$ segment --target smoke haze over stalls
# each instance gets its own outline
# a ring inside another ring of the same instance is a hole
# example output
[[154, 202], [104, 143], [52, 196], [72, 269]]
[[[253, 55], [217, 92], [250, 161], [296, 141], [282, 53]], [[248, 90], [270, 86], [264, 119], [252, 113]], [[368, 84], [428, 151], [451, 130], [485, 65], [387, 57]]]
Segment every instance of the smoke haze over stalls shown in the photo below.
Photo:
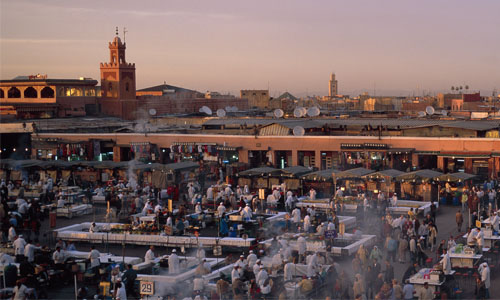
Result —
[[372, 0], [348, 1], [302, 1], [288, 0], [266, 1], [149, 1], [140, 3], [136, 1], [17, 1], [0, 1], [0, 79], [10, 79], [16, 76], [40, 73], [48, 74], [50, 78], [77, 78], [81, 76], [99, 79], [99, 63], [109, 61], [108, 42], [112, 40], [117, 25], [123, 40], [123, 27], [127, 28], [127, 61], [136, 63], [138, 89], [166, 83], [202, 91], [208, 90], [238, 94], [240, 89], [265, 89], [269, 85], [272, 97], [286, 90], [299, 96], [306, 94], [327, 95], [329, 74], [335, 72], [339, 81], [339, 93], [355, 95], [364, 91], [372, 92], [375, 88], [378, 94], [407, 95], [413, 93], [449, 91], [452, 85], [470, 85], [470, 91], [481, 90], [482, 95], [490, 95], [493, 88], [500, 89], [500, 40], [498, 33], [500, 26], [500, 0], [469, 1], [463, 0], [424, 1]]

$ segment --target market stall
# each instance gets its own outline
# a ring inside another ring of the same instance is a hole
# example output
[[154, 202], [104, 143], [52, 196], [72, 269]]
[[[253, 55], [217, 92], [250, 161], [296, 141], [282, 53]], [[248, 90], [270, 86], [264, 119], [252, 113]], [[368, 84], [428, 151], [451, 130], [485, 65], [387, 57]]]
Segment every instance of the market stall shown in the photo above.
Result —
[[393, 193], [399, 190], [399, 185], [395, 178], [405, 173], [399, 170], [391, 169], [380, 171], [361, 176], [367, 180], [367, 190], [372, 192], [377, 191], [384, 191], [389, 197]]
[[261, 188], [266, 189], [270, 189], [274, 185], [279, 184], [279, 178], [275, 178], [282, 173], [282, 170], [270, 167], [260, 167], [242, 171], [235, 175], [238, 177], [238, 185], [243, 186], [247, 185], [253, 190]]
[[[479, 262], [483, 256], [482, 254], [476, 254], [473, 248], [459, 244], [448, 251], [448, 255], [449, 253], [452, 268], [473, 268], [478, 265]], [[444, 255], [440, 256], [443, 257]]]
[[160, 235], [158, 231], [154, 232], [145, 232], [129, 233], [128, 231], [120, 233], [115, 233], [111, 232], [111, 226], [116, 225], [128, 225], [117, 223], [95, 223], [100, 230], [100, 232], [89, 233], [91, 222], [86, 222], [77, 224], [61, 228], [55, 230], [58, 238], [74, 241], [103, 244], [107, 243], [112, 244], [150, 245], [155, 245], [167, 247], [172, 247], [183, 246], [187, 248], [198, 247], [200, 243], [206, 246], [213, 246], [217, 245], [240, 248], [243, 247], [249, 247], [255, 242], [255, 238], [242, 239], [244, 238], [229, 238], [185, 236], [176, 236]]
[[300, 166], [293, 166], [291, 167], [287, 167], [280, 170], [282, 171], [280, 175], [279, 175], [281, 183], [285, 184], [286, 188], [286, 190], [292, 190], [296, 191], [300, 189], [301, 187], [300, 180], [301, 176], [312, 172], [314, 170], [311, 168]]
[[92, 205], [90, 204], [75, 204], [73, 205], [67, 205], [63, 207], [58, 207], [56, 210], [57, 217], [65, 217], [70, 219], [75, 216], [79, 216], [91, 214], [93, 210], [92, 209]]
[[[414, 285], [414, 288], [418, 295], [420, 290], [424, 288], [424, 285], [426, 282], [433, 293], [441, 291], [441, 289], [445, 284], [446, 278], [441, 270], [436, 270], [428, 268], [422, 268], [415, 274], [409, 278], [409, 282]], [[453, 275], [455, 272], [453, 269], [449, 275]]]
[[[366, 183], [363, 176], [365, 176], [374, 172], [374, 171], [369, 169], [363, 168], [356, 168], [344, 171], [343, 171], [334, 175], [335, 176], [336, 186], [340, 185], [344, 188], [344, 192], [348, 195], [356, 195], [360, 193], [366, 192]], [[340, 181], [343, 184], [339, 184]]]
[[473, 179], [477, 177], [475, 175], [462, 172], [457, 172], [455, 173], [449, 173], [440, 175], [435, 178], [436, 182], [440, 185], [440, 190], [441, 202], [448, 204], [459, 205], [460, 201], [460, 196], [464, 186], [468, 184], [471, 184]]
[[341, 171], [334, 169], [328, 169], [326, 170], [316, 171], [301, 176], [303, 184], [303, 190], [307, 191], [313, 188], [318, 192], [317, 196], [320, 197], [327, 198], [331, 197], [334, 193], [335, 188], [334, 175]]
[[[336, 237], [332, 238], [331, 243], [327, 237], [316, 234], [290, 233], [286, 233], [277, 237], [286, 240], [293, 250], [298, 251], [298, 245], [297, 240], [302, 234], [306, 239], [306, 251], [315, 252], [326, 252], [329, 245], [332, 253], [337, 256], [350, 256], [356, 253], [361, 245], [362, 245], [366, 248], [374, 245], [376, 241], [376, 235], [358, 235], [346, 233], [340, 234]], [[266, 247], [270, 247], [273, 239], [269, 239], [260, 243], [265, 245]]]
[[435, 178], [443, 175], [443, 173], [426, 169], [406, 173], [398, 176], [394, 179], [401, 183], [401, 188], [400, 197], [404, 199], [415, 199], [428, 202], [431, 201], [438, 201], [438, 188], [436, 183]]

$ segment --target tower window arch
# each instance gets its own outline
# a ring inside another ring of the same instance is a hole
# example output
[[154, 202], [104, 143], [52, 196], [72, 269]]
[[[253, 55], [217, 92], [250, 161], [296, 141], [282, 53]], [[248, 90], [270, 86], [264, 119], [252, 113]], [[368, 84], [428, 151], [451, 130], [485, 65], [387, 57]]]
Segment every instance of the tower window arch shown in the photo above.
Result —
[[33, 87], [29, 87], [24, 90], [24, 98], [37, 98], [38, 93], [37, 92]]
[[52, 88], [48, 87], [44, 87], [41, 91], [41, 98], [54, 98], [54, 90]]
[[0, 98], [4, 98], [5, 97], [4, 92], [4, 90], [2, 89], [0, 89]]
[[21, 93], [19, 89], [15, 87], [11, 87], [8, 91], [8, 98], [21, 98]]
[[128, 82], [125, 84], [125, 89], [128, 93], [129, 92], [130, 86]]
[[112, 83], [110, 83], [112, 82], [108, 83], [108, 91], [111, 92], [112, 90]]

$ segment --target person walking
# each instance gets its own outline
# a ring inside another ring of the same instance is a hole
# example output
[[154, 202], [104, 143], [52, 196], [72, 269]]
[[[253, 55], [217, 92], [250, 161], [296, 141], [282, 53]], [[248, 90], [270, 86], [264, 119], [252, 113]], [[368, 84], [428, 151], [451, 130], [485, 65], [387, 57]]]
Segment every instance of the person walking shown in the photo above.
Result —
[[430, 225], [429, 223], [429, 241], [431, 245], [431, 251], [434, 251], [435, 245], [436, 247], [437, 237], [437, 229], [432, 222]]
[[461, 232], [463, 221], [463, 215], [461, 211], [459, 209], [456, 214], [456, 217], [457, 229], [459, 233]]
[[408, 241], [404, 238], [402, 234], [401, 233], [399, 240], [398, 253], [399, 251], [399, 262], [401, 263], [405, 263], [406, 259], [406, 254], [408, 247]]
[[389, 236], [389, 238], [387, 242], [387, 249], [388, 253], [387, 255], [387, 259], [388, 261], [391, 257], [392, 258], [392, 262], [395, 262], [396, 258], [396, 253], [398, 249], [398, 242], [391, 236]]
[[465, 190], [462, 192], [461, 201], [462, 207], [462, 211], [465, 212], [468, 204], [468, 195], [467, 190]]

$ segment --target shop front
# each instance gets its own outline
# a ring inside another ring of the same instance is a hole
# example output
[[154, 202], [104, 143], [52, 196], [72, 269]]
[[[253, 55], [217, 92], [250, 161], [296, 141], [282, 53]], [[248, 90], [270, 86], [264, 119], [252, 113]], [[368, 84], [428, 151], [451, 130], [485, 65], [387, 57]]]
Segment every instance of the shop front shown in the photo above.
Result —
[[389, 167], [396, 170], [403, 171], [410, 171], [410, 169], [412, 165], [412, 152], [416, 149], [412, 148], [392, 148], [387, 151], [387, 154], [389, 162]]
[[248, 161], [250, 165], [251, 168], [253, 168], [261, 166], [266, 165], [271, 162], [272, 164], [272, 158], [270, 158], [268, 153], [271, 153], [271, 151], [265, 150], [249, 150], [248, 153]]
[[494, 158], [491, 158], [491, 154], [481, 153], [440, 153], [438, 157], [439, 164], [441, 165], [443, 172], [448, 173], [463, 172], [477, 175], [479, 177], [485, 179], [490, 178], [491, 173], [490, 175], [490, 163], [493, 167], [494, 162]]
[[183, 142], [174, 142], [170, 147], [169, 156], [169, 160], [174, 162], [191, 161], [198, 161], [202, 160], [206, 162], [218, 162], [218, 151], [216, 143], [205, 143]]
[[418, 156], [417, 167], [421, 169], [434, 169], [439, 168], [438, 165], [438, 156], [439, 152], [431, 151], [415, 151], [413, 157]]
[[120, 157], [120, 161], [136, 160], [143, 163], [150, 163], [159, 161], [160, 157], [160, 153], [158, 148], [156, 144], [152, 144], [148, 142], [134, 142], [130, 144], [130, 153], [124, 153], [126, 157]]
[[338, 168], [339, 164], [339, 158], [338, 160], [339, 155], [338, 152], [328, 151], [321, 151], [320, 154], [321, 158], [321, 162], [320, 169], [323, 170], [329, 169]]
[[275, 157], [276, 167], [280, 169], [283, 169], [288, 167], [292, 165], [292, 151], [282, 150], [276, 150], [275, 153]]
[[343, 169], [348, 169], [364, 167], [365, 168], [375, 170], [381, 170], [389, 166], [389, 161], [387, 153], [387, 144], [373, 143], [356, 144], [356, 143], [341, 144], [341, 161]]
[[41, 160], [53, 160], [76, 161], [94, 161], [92, 160], [102, 161], [113, 160], [114, 153], [113, 149], [115, 143], [111, 141], [93, 140], [77, 142], [73, 141], [68, 141], [58, 138], [33, 138], [32, 140], [35, 158]]
[[315, 167], [316, 164], [316, 160], [315, 151], [298, 151], [298, 164], [299, 166], [310, 167]]

